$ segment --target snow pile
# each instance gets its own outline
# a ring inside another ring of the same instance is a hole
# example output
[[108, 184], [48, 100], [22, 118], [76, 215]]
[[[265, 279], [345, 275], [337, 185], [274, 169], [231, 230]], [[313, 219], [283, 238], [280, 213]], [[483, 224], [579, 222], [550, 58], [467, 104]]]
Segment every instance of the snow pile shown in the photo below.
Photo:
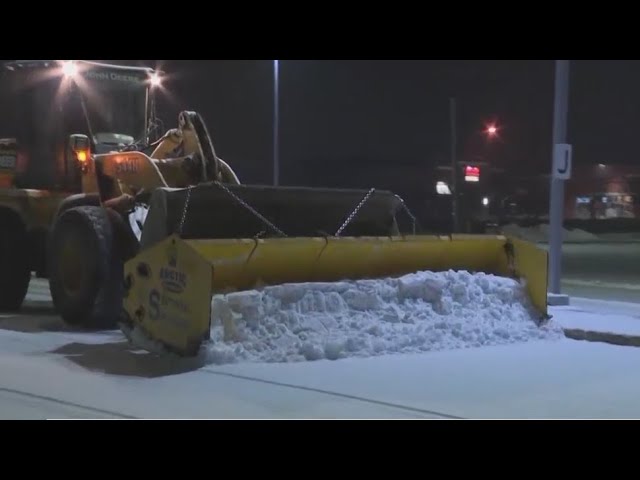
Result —
[[[549, 241], [549, 224], [541, 224], [529, 227], [522, 227], [515, 224], [509, 224], [501, 227], [504, 234], [521, 238], [528, 241], [539, 243], [544, 243]], [[578, 242], [599, 241], [599, 236], [580, 229], [575, 229], [569, 230], [563, 228], [563, 241], [570, 242]]]
[[321, 283], [288, 284], [249, 291], [214, 296], [212, 303], [212, 320], [211, 341], [204, 352], [207, 362], [219, 364], [243, 361], [258, 362], [287, 362], [369, 356], [399, 353], [412, 353], [561, 338], [563, 334], [560, 326], [553, 321], [539, 328], [523, 287], [515, 280], [479, 273], [449, 271], [440, 273], [420, 272], [397, 278]]

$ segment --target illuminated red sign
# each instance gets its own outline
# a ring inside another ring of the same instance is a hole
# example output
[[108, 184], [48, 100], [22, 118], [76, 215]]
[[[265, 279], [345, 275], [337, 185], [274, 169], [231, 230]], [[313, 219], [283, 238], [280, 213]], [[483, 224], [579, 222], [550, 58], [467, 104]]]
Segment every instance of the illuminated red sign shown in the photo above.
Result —
[[466, 166], [465, 169], [465, 181], [470, 182], [479, 182], [480, 178], [480, 169], [479, 167], [471, 166]]

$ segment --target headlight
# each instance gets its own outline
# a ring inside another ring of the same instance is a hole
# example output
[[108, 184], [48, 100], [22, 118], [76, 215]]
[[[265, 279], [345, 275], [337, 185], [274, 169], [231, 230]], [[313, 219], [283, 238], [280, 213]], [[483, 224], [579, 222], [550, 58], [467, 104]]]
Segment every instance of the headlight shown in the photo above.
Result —
[[73, 78], [77, 76], [78, 72], [78, 68], [75, 62], [73, 61], [64, 61], [62, 65], [62, 69], [63, 75], [67, 78]]
[[150, 83], [152, 87], [160, 87], [162, 84], [162, 80], [159, 74], [155, 72], [151, 74], [150, 79]]

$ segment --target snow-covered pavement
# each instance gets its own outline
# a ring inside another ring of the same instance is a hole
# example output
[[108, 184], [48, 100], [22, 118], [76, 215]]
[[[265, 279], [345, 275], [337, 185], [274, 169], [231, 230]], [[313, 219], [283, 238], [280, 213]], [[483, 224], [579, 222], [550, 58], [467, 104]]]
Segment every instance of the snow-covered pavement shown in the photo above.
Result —
[[632, 347], [619, 347], [597, 343], [567, 340], [559, 342], [501, 346], [413, 355], [403, 355], [365, 359], [349, 359], [333, 363], [321, 362], [305, 364], [267, 365], [240, 365], [225, 367], [226, 372], [303, 385], [323, 389], [336, 389], [348, 393], [467, 418], [640, 418], [640, 350]]
[[39, 419], [116, 419], [121, 417], [117, 412], [104, 411], [49, 397], [4, 388], [0, 388], [0, 405], [2, 409], [2, 414], [0, 417], [4, 420]]
[[640, 336], [640, 305], [636, 303], [609, 301], [605, 302], [597, 300], [582, 298], [571, 298], [571, 305], [555, 308], [553, 312], [558, 322], [565, 328], [588, 330], [600, 332], [607, 332], [625, 335]]
[[[640, 418], [640, 349], [566, 339], [417, 353], [398, 353], [366, 358], [348, 358], [288, 363], [240, 363], [216, 366], [156, 357], [131, 350], [119, 332], [86, 333], [70, 331], [50, 312], [33, 306], [20, 315], [0, 318], [0, 418], [425, 418]], [[572, 299], [571, 306], [552, 308], [554, 319], [564, 325], [573, 322], [615, 319], [616, 328], [623, 324], [627, 328], [640, 322], [638, 305]]]

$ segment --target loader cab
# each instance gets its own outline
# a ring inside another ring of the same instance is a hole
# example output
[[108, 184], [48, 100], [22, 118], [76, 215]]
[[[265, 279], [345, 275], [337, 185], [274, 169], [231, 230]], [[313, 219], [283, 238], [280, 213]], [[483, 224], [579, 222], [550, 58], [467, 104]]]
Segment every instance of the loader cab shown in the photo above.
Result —
[[0, 126], [0, 138], [14, 138], [18, 152], [14, 186], [18, 188], [32, 188], [75, 193], [81, 191], [80, 164], [70, 146], [73, 135], [86, 135], [90, 140], [91, 153], [105, 153], [135, 144], [143, 144], [153, 140], [151, 128], [155, 122], [155, 72], [150, 68], [130, 67], [83, 61], [16, 61], [5, 64], [2, 82], [8, 106], [8, 114]]

